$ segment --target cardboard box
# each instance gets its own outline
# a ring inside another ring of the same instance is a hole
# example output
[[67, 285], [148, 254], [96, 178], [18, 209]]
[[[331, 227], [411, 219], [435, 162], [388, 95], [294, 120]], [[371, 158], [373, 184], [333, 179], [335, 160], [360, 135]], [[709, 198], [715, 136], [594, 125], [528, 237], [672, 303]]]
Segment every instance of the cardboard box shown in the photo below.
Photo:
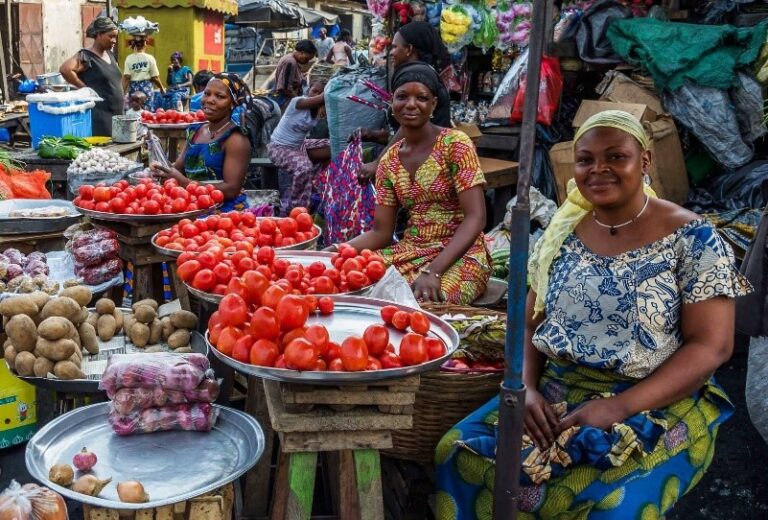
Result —
[[629, 113], [634, 116], [640, 121], [655, 121], [657, 117], [657, 113], [649, 108], [647, 105], [634, 103], [618, 103], [605, 101], [585, 100], [581, 104], [573, 120], [573, 127], [577, 128], [583, 125], [588, 118], [597, 113], [608, 110], [622, 110]]
[[[674, 122], [670, 117], [663, 116], [653, 121], [645, 121], [644, 125], [646, 132], [651, 140], [651, 147], [652, 161], [650, 175], [652, 182], [652, 186], [660, 198], [681, 204], [686, 200], [689, 189], [689, 184], [682, 149]], [[550, 150], [549, 155], [552, 168], [554, 172], [559, 204], [563, 202], [567, 196], [566, 189], [567, 183], [574, 175], [573, 141], [555, 144]]]
[[460, 123], [456, 125], [456, 129], [461, 131], [468, 135], [473, 142], [476, 142], [483, 134], [477, 125], [464, 123]]
[[596, 88], [597, 93], [601, 94], [601, 100], [619, 103], [633, 103], [646, 105], [658, 115], [665, 112], [659, 98], [652, 92], [641, 86], [619, 71], [609, 71], [605, 76], [603, 80]]
[[0, 449], [8, 447], [28, 441], [36, 431], [36, 394], [35, 387], [17, 378], [9, 371], [4, 360], [0, 359]]

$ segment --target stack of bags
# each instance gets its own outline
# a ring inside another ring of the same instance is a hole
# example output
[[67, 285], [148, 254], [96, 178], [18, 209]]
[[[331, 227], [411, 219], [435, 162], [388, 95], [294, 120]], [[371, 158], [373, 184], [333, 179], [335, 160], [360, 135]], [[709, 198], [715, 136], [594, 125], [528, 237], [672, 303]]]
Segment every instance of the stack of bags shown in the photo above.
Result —
[[126, 435], [171, 430], [210, 431], [218, 416], [218, 411], [212, 404], [218, 396], [220, 384], [214, 377], [207, 358], [200, 354], [151, 353], [147, 354], [121, 354], [111, 356], [99, 386], [111, 400], [109, 418], [113, 431], [119, 435]]

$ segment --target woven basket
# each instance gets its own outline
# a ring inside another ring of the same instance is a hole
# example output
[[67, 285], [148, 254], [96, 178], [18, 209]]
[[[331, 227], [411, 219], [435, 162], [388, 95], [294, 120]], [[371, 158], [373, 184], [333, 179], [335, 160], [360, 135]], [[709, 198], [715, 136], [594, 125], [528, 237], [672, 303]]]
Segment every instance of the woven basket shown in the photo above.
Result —
[[[392, 432], [393, 449], [383, 451], [387, 456], [427, 464], [433, 463], [435, 449], [442, 436], [446, 433], [458, 422], [499, 393], [499, 386], [503, 378], [503, 373], [460, 373], [436, 371], [422, 374], [419, 390], [416, 395], [413, 416], [413, 428], [409, 430], [396, 430]], [[487, 309], [452, 305], [424, 303], [421, 308], [436, 315], [450, 314], [481, 315], [503, 315], [503, 313]]]

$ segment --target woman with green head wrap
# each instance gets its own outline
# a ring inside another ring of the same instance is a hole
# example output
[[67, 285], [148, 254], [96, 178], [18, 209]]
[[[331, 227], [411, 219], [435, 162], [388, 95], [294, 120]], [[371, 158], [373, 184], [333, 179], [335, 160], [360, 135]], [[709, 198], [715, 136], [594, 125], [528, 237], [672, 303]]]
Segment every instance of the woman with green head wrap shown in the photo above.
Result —
[[[752, 289], [734, 268], [732, 251], [708, 222], [679, 206], [656, 198], [647, 181], [652, 165], [648, 139], [640, 122], [626, 112], [606, 111], [592, 117], [578, 130], [574, 143], [575, 167], [567, 201], [557, 212], [530, 259], [525, 352], [523, 378], [527, 388], [522, 461], [520, 507], [522, 518], [613, 520], [632, 518], [660, 518], [701, 479], [712, 458], [717, 427], [733, 413], [733, 405], [711, 376], [731, 355], [734, 335], [734, 299]], [[498, 397], [455, 426], [443, 439], [437, 449], [440, 518], [491, 518]]]
[[86, 31], [86, 36], [93, 39], [91, 46], [83, 49], [63, 63], [60, 68], [60, 72], [65, 79], [77, 88], [90, 87], [103, 99], [96, 104], [92, 112], [92, 135], [97, 136], [112, 136], [112, 116], [123, 114], [124, 96], [122, 85], [122, 74], [112, 50], [117, 43], [118, 27], [109, 17], [97, 17], [89, 26]]

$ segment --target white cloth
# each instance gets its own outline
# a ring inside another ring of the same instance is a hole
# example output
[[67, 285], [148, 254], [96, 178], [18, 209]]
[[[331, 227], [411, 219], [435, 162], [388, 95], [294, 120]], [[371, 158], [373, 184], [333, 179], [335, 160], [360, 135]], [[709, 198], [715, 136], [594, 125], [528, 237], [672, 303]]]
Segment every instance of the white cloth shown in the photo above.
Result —
[[300, 147], [306, 138], [307, 134], [317, 121], [312, 118], [310, 109], [299, 109], [295, 107], [299, 100], [306, 99], [305, 97], [292, 98], [277, 126], [272, 134], [270, 142], [275, 145], [295, 147]]
[[316, 47], [318, 52], [318, 58], [322, 61], [326, 60], [328, 54], [334, 46], [334, 40], [327, 36], [324, 40], [318, 39], [315, 42]]

